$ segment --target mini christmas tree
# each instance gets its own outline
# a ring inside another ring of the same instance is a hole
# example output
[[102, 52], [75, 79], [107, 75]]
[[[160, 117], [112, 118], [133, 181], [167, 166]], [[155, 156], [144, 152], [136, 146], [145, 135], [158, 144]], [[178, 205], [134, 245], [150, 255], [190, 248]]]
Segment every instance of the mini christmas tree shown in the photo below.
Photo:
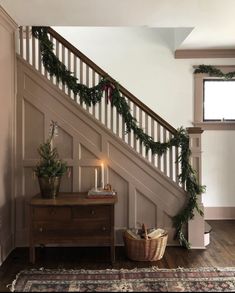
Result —
[[37, 165], [34, 170], [35, 174], [39, 177], [49, 178], [56, 177], [60, 177], [67, 171], [68, 167], [67, 168], [67, 163], [59, 159], [59, 157], [57, 149], [53, 147], [53, 139], [57, 132], [57, 123], [53, 121], [52, 120], [50, 135], [46, 142], [40, 145], [38, 150], [40, 157], [40, 161]]

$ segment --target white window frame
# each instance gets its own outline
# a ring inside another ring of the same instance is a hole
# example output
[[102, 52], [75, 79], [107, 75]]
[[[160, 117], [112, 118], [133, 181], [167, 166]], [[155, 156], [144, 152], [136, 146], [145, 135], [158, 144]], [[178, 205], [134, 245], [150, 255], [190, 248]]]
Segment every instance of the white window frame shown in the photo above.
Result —
[[[203, 121], [203, 117], [204, 87], [204, 80], [217, 80], [215, 79], [221, 80], [222, 78], [210, 76], [208, 74], [202, 73], [198, 73], [200, 74], [194, 74], [194, 118], [193, 125], [196, 127], [200, 127], [204, 130], [235, 130], [235, 121]], [[235, 71], [235, 65], [229, 65], [227, 66], [217, 66], [215, 67], [219, 69], [224, 73]]]

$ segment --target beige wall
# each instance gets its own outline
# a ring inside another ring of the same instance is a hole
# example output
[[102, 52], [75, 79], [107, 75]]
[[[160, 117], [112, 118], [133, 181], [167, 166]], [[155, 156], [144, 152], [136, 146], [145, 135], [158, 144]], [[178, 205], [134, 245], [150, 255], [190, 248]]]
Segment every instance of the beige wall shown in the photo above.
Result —
[[2, 263], [14, 246], [13, 228], [14, 230], [14, 188], [12, 188], [14, 180], [13, 181], [14, 169], [14, 134], [15, 112], [15, 50], [14, 43], [15, 45], [14, 32], [17, 26], [6, 13], [5, 13], [0, 6], [0, 141], [1, 139], [0, 148], [0, 227], [0, 264]]

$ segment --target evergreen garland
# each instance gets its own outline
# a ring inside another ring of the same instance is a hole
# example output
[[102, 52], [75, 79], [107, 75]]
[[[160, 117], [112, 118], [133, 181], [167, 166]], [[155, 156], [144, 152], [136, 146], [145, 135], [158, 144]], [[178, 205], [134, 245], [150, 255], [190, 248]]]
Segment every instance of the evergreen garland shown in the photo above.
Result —
[[211, 76], [223, 78], [227, 80], [227, 79], [231, 79], [231, 78], [235, 77], [235, 71], [230, 72], [226, 73], [224, 73], [219, 69], [214, 66], [208, 65], [199, 65], [194, 71], [195, 74], [204, 73], [209, 74], [209, 76]]
[[126, 133], [133, 131], [135, 136], [146, 148], [147, 153], [151, 148], [152, 154], [157, 154], [160, 156], [173, 146], [181, 148], [181, 152], [177, 160], [181, 165], [182, 170], [179, 176], [179, 180], [188, 193], [188, 200], [185, 207], [178, 215], [173, 218], [173, 224], [176, 229], [176, 236], [179, 240], [180, 244], [185, 247], [190, 248], [190, 246], [183, 232], [183, 226], [188, 223], [189, 220], [193, 218], [195, 208], [200, 215], [204, 215], [197, 205], [197, 195], [202, 193], [205, 191], [205, 187], [200, 185], [197, 181], [197, 178], [195, 172], [189, 162], [191, 153], [189, 146], [189, 137], [187, 131], [181, 127], [176, 133], [173, 138], [166, 142], [162, 143], [154, 141], [152, 137], [145, 133], [137, 124], [137, 122], [130, 112], [130, 108], [124, 97], [121, 96], [117, 83], [113, 83], [106, 78], [104, 78], [95, 86], [90, 88], [83, 84], [78, 83], [78, 80], [55, 55], [53, 51], [53, 44], [48, 37], [48, 27], [32, 27], [33, 36], [39, 40], [40, 44], [40, 49], [44, 66], [50, 75], [51, 76], [55, 76], [58, 82], [60, 81], [68, 87], [75, 95], [79, 95], [81, 101], [90, 106], [100, 102], [103, 96], [103, 92], [106, 92], [107, 100], [111, 105], [116, 107], [117, 111], [124, 119], [126, 127]]

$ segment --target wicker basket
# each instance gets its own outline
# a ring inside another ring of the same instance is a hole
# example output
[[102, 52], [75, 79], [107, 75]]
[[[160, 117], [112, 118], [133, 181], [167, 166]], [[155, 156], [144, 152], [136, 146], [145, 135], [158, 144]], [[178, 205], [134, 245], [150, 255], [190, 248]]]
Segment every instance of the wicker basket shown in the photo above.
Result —
[[[123, 234], [123, 236], [126, 252], [128, 258], [132, 260], [139, 261], [155, 261], [159, 260], [163, 257], [165, 250], [167, 242], [168, 237], [168, 233], [167, 232], [165, 233], [160, 237], [156, 239], [134, 239], [125, 231]], [[146, 236], [146, 232], [145, 230], [145, 234]]]

